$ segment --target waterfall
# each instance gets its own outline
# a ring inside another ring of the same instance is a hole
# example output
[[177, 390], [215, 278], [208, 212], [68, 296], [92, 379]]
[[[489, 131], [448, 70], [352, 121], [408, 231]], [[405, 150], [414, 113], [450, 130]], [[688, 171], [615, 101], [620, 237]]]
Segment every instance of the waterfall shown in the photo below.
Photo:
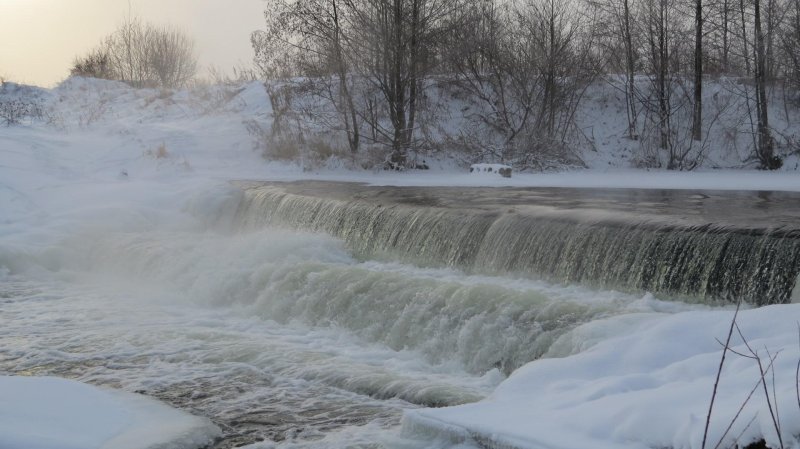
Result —
[[[9, 373], [55, 375], [145, 392], [182, 408], [205, 410], [239, 444], [261, 438], [288, 438], [300, 424], [319, 432], [371, 422], [390, 428], [400, 422], [401, 409], [466, 404], [488, 396], [503, 379], [534, 359], [569, 357], [619, 333], [668, 314], [715, 308], [669, 300], [681, 295], [696, 302], [748, 298], [757, 303], [797, 300], [798, 236], [791, 213], [800, 207], [788, 204], [789, 217], [767, 209], [750, 220], [676, 204], [658, 213], [664, 203], [644, 195], [619, 206], [614, 198], [578, 198], [574, 192], [516, 189], [373, 187], [355, 184], [306, 182], [289, 183], [236, 183], [236, 187], [202, 192], [185, 203], [177, 217], [171, 204], [168, 213], [131, 221], [131, 215], [111, 216], [104, 224], [91, 221], [41, 247], [0, 247], [0, 294], [8, 324], [5, 335], [25, 347], [0, 352], [0, 368]], [[699, 197], [704, 210], [715, 206]]]
[[791, 220], [781, 216], [773, 222], [763, 202], [757, 203], [759, 221], [741, 221], [737, 215], [714, 214], [701, 197], [692, 196], [690, 205], [668, 200], [666, 211], [646, 197], [621, 206], [606, 198], [586, 200], [571, 198], [567, 190], [533, 194], [522, 189], [474, 189], [369, 187], [357, 184], [309, 183], [241, 183], [244, 193], [236, 217], [243, 228], [274, 226], [328, 233], [345, 241], [355, 256], [364, 259], [396, 260], [428, 267], [452, 267], [474, 274], [508, 274], [631, 292], [644, 291], [701, 302], [742, 300], [757, 305], [789, 302], [800, 271], [800, 228], [791, 226]]
[[[187, 303], [238, 311], [286, 326], [296, 322], [313, 329], [343, 328], [365, 342], [376, 343], [393, 351], [412, 351], [434, 367], [455, 364], [455, 369], [481, 375], [494, 370], [505, 374], [550, 352], [554, 341], [574, 327], [598, 318], [617, 314], [660, 311], [665, 306], [658, 301], [617, 292], [592, 292], [576, 287], [567, 289], [530, 281], [465, 275], [451, 270], [421, 269], [406, 265], [356, 261], [347, 254], [340, 241], [322, 234], [269, 229], [237, 235], [189, 232], [117, 233], [108, 236], [80, 235], [61, 243], [56, 251], [34, 256], [35, 261], [67, 276], [100, 276], [112, 291], [144, 292], [143, 296], [168, 297], [168, 303]], [[295, 355], [279, 348], [267, 352], [281, 355], [268, 363], [272, 370], [309, 380], [319, 381], [378, 398], [399, 397], [418, 404], [443, 405], [477, 400], [476, 396], [429, 379], [419, 382], [346, 363], [319, 362], [319, 354], [303, 352]]]

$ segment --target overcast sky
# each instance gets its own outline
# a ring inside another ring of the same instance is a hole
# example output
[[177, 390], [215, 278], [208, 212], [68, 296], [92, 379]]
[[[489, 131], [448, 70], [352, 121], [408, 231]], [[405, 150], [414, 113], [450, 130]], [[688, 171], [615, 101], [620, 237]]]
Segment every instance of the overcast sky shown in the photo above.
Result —
[[[128, 0], [0, 0], [0, 76], [16, 81], [47, 86], [52, 86], [66, 77], [74, 57], [90, 49], [116, 28], [128, 13], [129, 4]], [[228, 71], [235, 65], [250, 64], [252, 57], [249, 41], [250, 32], [263, 27], [263, 13], [266, 3], [262, 0], [129, 0], [133, 14], [153, 23], [176, 25], [194, 38], [201, 66], [201, 75], [205, 75], [210, 64]]]

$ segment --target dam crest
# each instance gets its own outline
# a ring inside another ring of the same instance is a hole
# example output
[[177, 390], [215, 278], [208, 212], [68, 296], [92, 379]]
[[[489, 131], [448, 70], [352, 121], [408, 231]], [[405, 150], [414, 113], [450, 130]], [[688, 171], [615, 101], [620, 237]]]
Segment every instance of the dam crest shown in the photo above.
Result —
[[566, 284], [575, 283], [592, 287], [633, 292], [643, 291], [694, 302], [743, 301], [757, 305], [797, 301], [797, 292], [793, 296], [800, 270], [800, 196], [787, 193], [763, 192], [713, 192], [599, 189], [387, 187], [347, 183], [308, 181], [288, 183], [238, 182], [244, 192], [235, 221], [247, 229], [272, 226], [327, 233], [344, 240], [357, 258], [401, 261], [425, 267], [452, 267], [470, 274], [519, 276]]

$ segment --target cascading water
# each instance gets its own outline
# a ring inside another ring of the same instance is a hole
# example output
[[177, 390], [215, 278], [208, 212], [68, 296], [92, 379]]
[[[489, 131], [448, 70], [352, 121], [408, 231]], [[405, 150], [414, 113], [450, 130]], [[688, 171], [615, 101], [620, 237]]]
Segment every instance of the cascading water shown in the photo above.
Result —
[[[245, 227], [282, 226], [325, 232], [344, 239], [360, 258], [394, 258], [421, 265], [455, 267], [473, 273], [498, 275], [515, 274], [565, 283], [579, 283], [597, 287], [652, 292], [702, 301], [741, 300], [759, 305], [790, 302], [800, 267], [800, 219], [797, 215], [798, 198], [791, 196], [769, 200], [737, 194], [720, 194], [718, 199], [705, 195], [659, 192], [660, 198], [610, 191], [606, 193], [537, 189], [486, 189], [386, 188], [331, 183], [243, 184], [245, 195], [237, 215]], [[736, 200], [738, 214], [724, 208]]]
[[[558, 287], [539, 282], [467, 275], [453, 270], [415, 268], [409, 265], [353, 260], [340, 241], [322, 235], [270, 229], [233, 235], [226, 232], [186, 230], [79, 234], [40, 254], [15, 255], [2, 263], [12, 270], [2, 278], [3, 324], [0, 334], [0, 371], [28, 375], [56, 375], [145, 393], [211, 419], [227, 433], [217, 449], [265, 439], [275, 441], [327, 441], [332, 448], [346, 445], [330, 434], [353, 432], [354, 426], [370, 425], [371, 438], [377, 438], [399, 425], [402, 410], [415, 407], [454, 405], [483, 399], [509, 372], [531, 360], [547, 355], [557, 338], [584, 321], [626, 313], [671, 311], [689, 307], [615, 292], [594, 292], [578, 287]], [[51, 274], [34, 283], [26, 279], [33, 267], [45, 267]]]
[[[530, 206], [532, 191], [375, 188], [345, 184], [302, 183], [285, 185], [248, 185], [188, 207], [192, 220], [164, 227], [165, 218], [153, 217], [141, 224], [90, 226], [43, 250], [0, 247], [0, 373], [56, 375], [148, 394], [213, 420], [226, 434], [214, 449], [253, 443], [262, 447], [431, 447], [431, 441], [396, 441], [403, 409], [461, 404], [485, 398], [511, 371], [536, 358], [564, 356], [582, 349], [591, 342], [568, 338], [571, 330], [583, 323], [624, 314], [648, 315], [709, 308], [703, 305], [663, 301], [637, 290], [651, 290], [710, 299], [738, 294], [750, 299], [766, 293], [767, 302], [788, 301], [798, 273], [797, 232], [781, 218], [769, 230], [752, 222], [734, 228], [735, 217], [726, 217], [710, 227], [701, 218], [668, 219], [652, 212], [662, 202], [641, 210], [614, 210], [616, 199], [593, 198], [591, 211], [567, 195], [544, 197], [538, 206]], [[628, 292], [597, 290], [596, 286], [624, 287]]]

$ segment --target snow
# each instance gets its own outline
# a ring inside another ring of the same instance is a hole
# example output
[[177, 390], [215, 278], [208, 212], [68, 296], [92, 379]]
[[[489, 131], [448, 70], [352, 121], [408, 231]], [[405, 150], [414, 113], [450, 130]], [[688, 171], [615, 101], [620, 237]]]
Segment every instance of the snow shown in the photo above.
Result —
[[[673, 315], [623, 316], [589, 323], [564, 336], [555, 344], [565, 352], [558, 357], [535, 361], [516, 371], [487, 399], [477, 403], [442, 409], [411, 410], [406, 412], [407, 427], [424, 426], [466, 439], [483, 439], [497, 446], [504, 444], [522, 448], [554, 448], [641, 449], [657, 447], [701, 448], [709, 404], [722, 350], [734, 311], [681, 312]], [[749, 346], [759, 354], [765, 367], [769, 365], [769, 355], [776, 356], [773, 371], [765, 375], [773, 407], [779, 414], [783, 441], [789, 447], [800, 448], [800, 408], [797, 401], [795, 370], [800, 356], [797, 319], [800, 315], [800, 303], [741, 311], [737, 320]], [[780, 447], [762, 386], [756, 361], [729, 352], [722, 373], [709, 429], [707, 447], [715, 447], [721, 439], [723, 447], [733, 447], [736, 437], [741, 446], [765, 437], [768, 447]], [[739, 354], [750, 354], [745, 342], [735, 334], [730, 347]], [[746, 402], [747, 395], [756, 386], [754, 397]], [[733, 420], [734, 425], [724, 438], [725, 429]], [[744, 404], [740, 417], [734, 421], [734, 416]], [[585, 348], [589, 340], [597, 343]]]
[[[295, 180], [302, 179], [354, 181], [380, 185], [439, 186], [499, 186], [800, 191], [800, 178], [796, 171], [765, 172], [729, 169], [677, 172], [633, 170], [617, 159], [598, 158], [593, 169], [543, 174], [515, 173], [513, 178], [473, 176], [450, 160], [428, 161], [431, 170], [396, 173], [317, 168], [308, 171], [298, 164], [266, 162], [254, 146], [258, 140], [247, 132], [247, 120], [270, 121], [270, 102], [259, 82], [228, 91], [224, 87], [192, 91], [135, 90], [114, 82], [73, 78], [50, 90], [32, 88], [48, 110], [46, 119], [0, 129], [0, 276], [27, 268], [26, 254], [53, 251], [52, 243], [79, 232], [97, 234], [109, 229], [165, 230], [179, 226], [194, 226], [201, 230], [237, 191], [227, 181], [237, 179]], [[528, 448], [639, 449], [649, 447], [699, 448], [721, 349], [716, 339], [724, 339], [733, 313], [731, 309], [657, 314], [634, 314], [587, 323], [563, 336], [549, 357], [521, 367], [485, 401], [457, 407], [406, 412], [406, 428], [446, 433], [457, 439], [473, 439]], [[53, 378], [0, 377], [0, 448], [129, 448], [198, 446], [214, 436], [216, 429], [203, 419], [191, 417], [144, 397]], [[742, 311], [739, 318], [743, 333], [762, 357], [779, 353], [774, 366], [777, 403], [785, 441], [800, 448], [800, 409], [796, 403], [794, 369], [799, 358], [797, 326], [800, 304], [789, 304]], [[709, 441], [712, 448], [759, 377], [754, 361], [729, 353], [715, 407]], [[773, 446], [776, 438], [762, 389], [758, 389], [731, 431], [745, 442], [764, 436]], [[12, 89], [0, 95], [33, 95], [30, 89]], [[748, 351], [737, 337], [734, 346], [739, 353]], [[59, 254], [53, 253], [51, 268], [57, 272]]]
[[219, 433], [219, 429], [206, 419], [181, 412], [150, 398], [117, 390], [103, 389], [72, 381], [50, 377], [0, 376], [0, 447], [7, 449], [144, 449], [149, 448], [172, 449], [201, 447], [211, 442]]

